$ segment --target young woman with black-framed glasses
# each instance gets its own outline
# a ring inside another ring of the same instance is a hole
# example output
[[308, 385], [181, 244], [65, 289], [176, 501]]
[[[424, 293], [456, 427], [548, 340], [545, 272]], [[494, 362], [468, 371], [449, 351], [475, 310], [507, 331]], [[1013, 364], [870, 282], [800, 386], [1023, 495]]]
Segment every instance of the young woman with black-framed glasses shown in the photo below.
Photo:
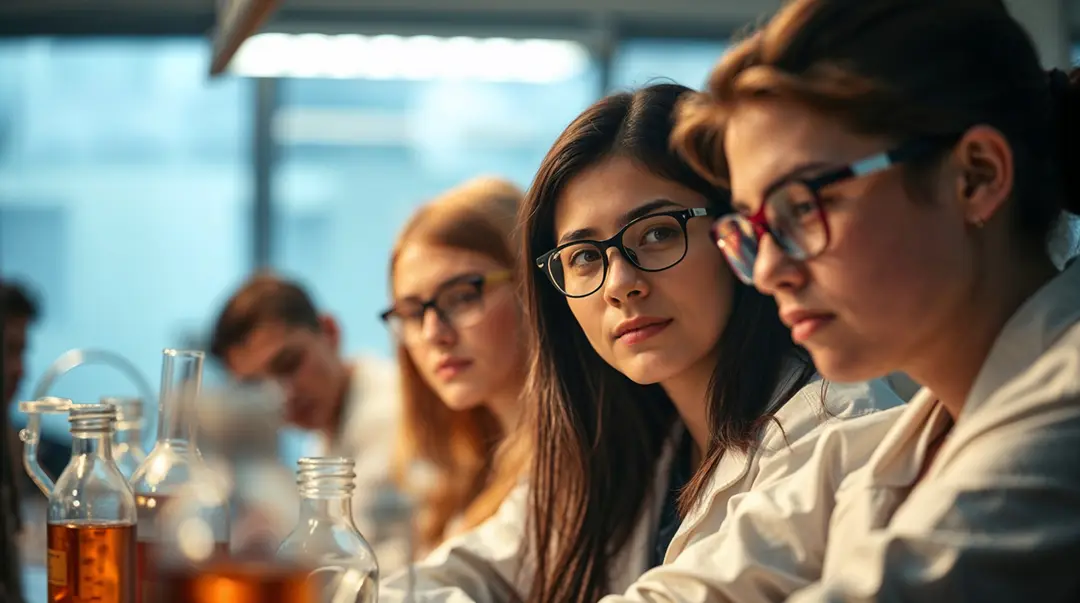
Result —
[[[805, 352], [792, 343], [769, 299], [735, 279], [709, 235], [712, 219], [730, 211], [727, 194], [702, 180], [668, 148], [675, 106], [687, 87], [658, 85], [605, 98], [584, 112], [562, 134], [541, 165], [519, 216], [528, 270], [523, 274], [524, 305], [532, 342], [521, 437], [529, 443], [532, 461], [529, 479], [486, 524], [445, 544], [418, 567], [419, 599], [562, 603], [595, 602], [601, 595], [624, 588], [647, 569], [672, 560], [717, 527], [739, 495], [785, 477], [805, 461], [827, 424], [888, 416], [877, 411], [900, 405], [900, 400], [884, 382], [824, 386]], [[861, 463], [876, 441], [876, 429], [866, 429], [838, 459], [841, 474]]]

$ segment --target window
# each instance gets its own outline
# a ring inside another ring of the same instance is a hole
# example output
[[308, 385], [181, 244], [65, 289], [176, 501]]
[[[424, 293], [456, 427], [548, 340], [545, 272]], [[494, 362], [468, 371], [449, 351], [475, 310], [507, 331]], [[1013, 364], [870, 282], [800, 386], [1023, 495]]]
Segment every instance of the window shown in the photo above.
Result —
[[[58, 355], [72, 347], [99, 347], [119, 353], [133, 361], [152, 384], [157, 385], [163, 346], [182, 346], [200, 336], [222, 293], [235, 284], [249, 268], [251, 98], [248, 81], [238, 79], [208, 80], [209, 44], [202, 39], [65, 39], [33, 38], [0, 42], [0, 188], [0, 268], [4, 277], [27, 282], [41, 299], [44, 313], [31, 335], [26, 379], [18, 395], [29, 397], [34, 383]], [[58, 381], [52, 393], [87, 403], [103, 394], [135, 394], [133, 387], [108, 367], [87, 366]], [[47, 434], [67, 434], [65, 418], [45, 424]]]
[[501, 175], [526, 188], [547, 150], [569, 121], [596, 99], [598, 68], [582, 46], [569, 41], [377, 36], [342, 36], [258, 37], [246, 43], [237, 59], [239, 68], [255, 74], [260, 70], [258, 56], [243, 54], [250, 48], [291, 44], [288, 51], [269, 51], [270, 56], [294, 56], [295, 64], [268, 63], [277, 73], [321, 76], [281, 80], [280, 106], [274, 117], [273, 129], [280, 160], [275, 173], [273, 260], [277, 268], [306, 282], [322, 307], [334, 314], [342, 325], [345, 351], [390, 355], [390, 338], [376, 315], [388, 304], [388, 262], [392, 245], [405, 220], [421, 204], [460, 182], [478, 175]]
[[613, 59], [611, 86], [616, 89], [635, 88], [658, 82], [673, 82], [700, 90], [710, 72], [728, 46], [727, 42], [712, 40], [682, 40], [641, 38], [626, 40], [619, 44]]

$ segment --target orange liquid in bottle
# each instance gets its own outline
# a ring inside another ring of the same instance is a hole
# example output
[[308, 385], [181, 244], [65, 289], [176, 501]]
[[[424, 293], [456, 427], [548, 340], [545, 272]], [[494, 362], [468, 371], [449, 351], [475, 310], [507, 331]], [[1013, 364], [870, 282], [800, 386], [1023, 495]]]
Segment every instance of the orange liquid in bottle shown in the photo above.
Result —
[[47, 526], [48, 564], [47, 572], [49, 601], [53, 603], [133, 603], [135, 599], [136, 569], [135, 556], [135, 526], [104, 523], [71, 523], [51, 524]]
[[162, 603], [315, 603], [317, 591], [309, 579], [307, 570], [267, 563], [259, 563], [224, 560], [196, 569], [190, 569], [176, 572], [162, 571]]
[[[157, 540], [151, 537], [156, 533], [153, 527], [157, 521], [158, 514], [169, 498], [167, 495], [139, 494], [135, 495], [138, 523], [145, 528], [140, 532], [149, 536], [137, 540], [136, 553], [136, 596], [135, 603], [156, 603], [164, 590], [157, 560]], [[214, 542], [213, 558], [228, 556], [229, 542]]]

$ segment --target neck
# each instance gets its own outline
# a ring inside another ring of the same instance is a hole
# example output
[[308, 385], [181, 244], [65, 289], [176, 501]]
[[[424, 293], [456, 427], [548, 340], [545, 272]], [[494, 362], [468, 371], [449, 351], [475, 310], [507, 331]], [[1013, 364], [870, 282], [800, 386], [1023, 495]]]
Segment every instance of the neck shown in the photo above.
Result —
[[167, 400], [163, 400], [159, 406], [158, 428], [157, 441], [162, 442], [178, 442], [193, 443], [193, 425], [189, 412], [187, 401], [177, 396]]
[[516, 380], [513, 386], [491, 397], [485, 405], [495, 417], [503, 434], [509, 434], [516, 428], [521, 412], [520, 396], [524, 384]]
[[102, 458], [107, 458], [111, 457], [111, 434], [107, 433], [87, 433], [83, 434], [73, 434], [72, 441], [72, 456], [92, 456]]
[[301, 498], [300, 514], [301, 522], [322, 519], [328, 519], [335, 522], [342, 521], [351, 521], [351, 510], [350, 497], [346, 496], [315, 496]]
[[142, 445], [142, 431], [138, 428], [132, 428], [120, 429], [118, 428], [115, 433], [114, 440], [117, 443]]
[[918, 382], [930, 389], [955, 421], [962, 411], [971, 388], [994, 344], [1007, 322], [1025, 301], [1057, 274], [1057, 270], [1047, 258], [1024, 262], [1000, 261], [996, 264], [1007, 267], [996, 272], [988, 272], [980, 283], [974, 287], [959, 317], [951, 321], [952, 329], [935, 332], [933, 341], [920, 348], [917, 360], [906, 372]]
[[710, 430], [708, 422], [709, 386], [716, 361], [714, 355], [709, 355], [695, 366], [665, 381], [661, 384], [665, 392], [674, 405], [695, 445], [693, 458], [700, 460], [707, 451], [710, 439]]

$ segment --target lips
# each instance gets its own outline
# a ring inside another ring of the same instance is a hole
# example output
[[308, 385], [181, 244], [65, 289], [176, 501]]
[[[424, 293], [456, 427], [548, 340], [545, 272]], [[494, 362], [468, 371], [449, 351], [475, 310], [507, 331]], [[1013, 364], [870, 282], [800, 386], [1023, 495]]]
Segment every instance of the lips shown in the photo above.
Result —
[[447, 358], [442, 360], [436, 365], [435, 372], [440, 379], [447, 380], [452, 379], [469, 368], [472, 364], [472, 360], [457, 358]]
[[835, 319], [835, 315], [827, 312], [815, 311], [799, 309], [781, 311], [781, 321], [790, 328], [793, 341], [797, 344], [802, 344], [808, 340], [814, 335], [829, 325]]
[[624, 321], [617, 326], [612, 336], [615, 340], [628, 345], [638, 344], [659, 334], [671, 324], [672, 319], [655, 317], [638, 317]]

